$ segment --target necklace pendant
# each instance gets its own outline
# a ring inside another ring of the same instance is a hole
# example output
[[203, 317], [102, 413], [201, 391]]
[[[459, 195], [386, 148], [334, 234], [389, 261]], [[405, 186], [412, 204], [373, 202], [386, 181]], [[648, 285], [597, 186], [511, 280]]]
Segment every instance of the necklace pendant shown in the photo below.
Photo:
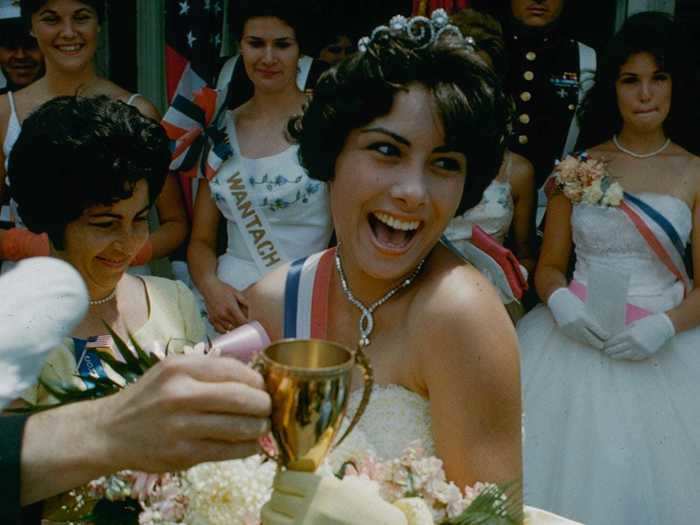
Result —
[[374, 325], [374, 321], [372, 313], [368, 310], [363, 309], [362, 312], [359, 323], [360, 327], [360, 331], [364, 336], [364, 334], [368, 335], [373, 331]]
[[361, 348], [365, 348], [365, 347], [369, 346], [370, 342], [369, 338], [365, 336], [361, 337], [358, 343]]

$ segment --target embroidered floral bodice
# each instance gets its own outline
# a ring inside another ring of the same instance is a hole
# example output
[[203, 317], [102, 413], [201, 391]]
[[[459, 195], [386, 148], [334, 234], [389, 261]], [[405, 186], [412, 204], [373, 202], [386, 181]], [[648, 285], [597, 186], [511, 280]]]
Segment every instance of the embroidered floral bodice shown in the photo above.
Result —
[[[412, 442], [419, 441], [427, 455], [435, 455], [428, 400], [400, 385], [375, 385], [367, 408], [357, 425], [344, 441], [329, 457], [334, 468], [338, 468], [344, 461], [353, 456], [357, 456], [366, 451], [382, 459], [391, 459], [399, 456]], [[346, 424], [355, 413], [362, 396], [362, 390], [356, 390], [351, 394], [346, 415]]]
[[[626, 215], [616, 207], [603, 207], [585, 204], [578, 204], [573, 207], [572, 218], [572, 229], [576, 255], [575, 280], [586, 285], [588, 273], [592, 264], [609, 265], [630, 276], [628, 302], [652, 311], [664, 311], [679, 304], [683, 297], [683, 284], [674, 277], [651, 251], [648, 245]], [[656, 209], [675, 227], [683, 244], [687, 244], [692, 227], [691, 211], [685, 202], [673, 196], [654, 193], [640, 193], [635, 195]]]
[[[271, 227], [277, 245], [281, 248], [289, 261], [326, 249], [332, 230], [328, 201], [328, 191], [325, 183], [310, 179], [297, 160], [298, 147], [293, 145], [281, 152], [267, 157], [252, 159], [241, 156], [235, 135], [235, 125], [231, 142], [236, 167], [232, 174], [239, 168], [245, 180], [248, 197], [259, 213], [264, 214]], [[228, 246], [225, 254], [219, 261], [218, 273], [221, 279], [239, 289], [243, 289], [257, 281], [262, 276], [256, 267], [244, 241], [242, 229], [224, 196], [230, 189], [220, 170], [209, 183], [212, 196], [227, 222]]]
[[502, 244], [509, 231], [514, 212], [514, 203], [510, 181], [493, 180], [484, 192], [482, 199], [477, 206], [468, 210], [463, 214], [451, 220], [445, 232], [448, 239], [454, 243], [469, 238], [471, 234], [471, 226], [477, 224], [487, 233]]

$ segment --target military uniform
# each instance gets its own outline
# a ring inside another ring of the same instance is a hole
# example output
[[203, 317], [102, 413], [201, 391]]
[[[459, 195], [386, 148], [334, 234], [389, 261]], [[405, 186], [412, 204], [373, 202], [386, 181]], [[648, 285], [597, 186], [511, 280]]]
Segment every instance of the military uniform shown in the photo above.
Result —
[[509, 72], [506, 82], [506, 89], [513, 97], [516, 108], [509, 148], [513, 151], [526, 157], [534, 165], [537, 188], [540, 188], [551, 172], [555, 161], [574, 149], [578, 131], [577, 123], [572, 130], [572, 123], [583, 93], [592, 83], [595, 67], [595, 52], [590, 48], [572, 39], [565, 38], [557, 32], [516, 31], [508, 36]]

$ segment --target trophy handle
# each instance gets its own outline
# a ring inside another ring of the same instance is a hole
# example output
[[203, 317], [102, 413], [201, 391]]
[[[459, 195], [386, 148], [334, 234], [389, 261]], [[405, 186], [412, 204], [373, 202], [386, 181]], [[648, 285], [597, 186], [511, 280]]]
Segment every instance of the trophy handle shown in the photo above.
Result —
[[355, 353], [355, 364], [361, 368], [363, 372], [364, 388], [362, 398], [354, 415], [348, 427], [339, 440], [335, 443], [335, 447], [339, 446], [357, 424], [362, 416], [369, 402], [374, 384], [373, 369], [367, 357], [359, 345]]
[[[264, 369], [264, 364], [262, 358], [262, 352], [256, 352], [252, 357], [249, 363], [249, 366], [258, 372], [262, 374]], [[281, 465], [281, 456], [279, 452], [275, 455], [269, 453], [261, 443], [259, 443], [260, 452], [269, 460], [275, 461], [278, 465]], [[279, 449], [279, 447], [275, 441], [273, 436], [272, 438], [273, 442], [275, 442], [275, 446]], [[268, 436], [272, 436], [271, 432]]]

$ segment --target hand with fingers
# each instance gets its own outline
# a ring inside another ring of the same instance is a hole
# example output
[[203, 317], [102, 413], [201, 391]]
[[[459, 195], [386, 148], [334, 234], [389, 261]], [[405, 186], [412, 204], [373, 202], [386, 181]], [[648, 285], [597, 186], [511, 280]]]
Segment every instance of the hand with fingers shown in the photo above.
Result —
[[138, 381], [117, 394], [97, 401], [104, 404], [97, 425], [107, 454], [119, 469], [131, 469], [154, 473], [183, 470], [201, 462], [219, 461], [250, 456], [258, 451], [257, 439], [269, 431], [270, 397], [265, 391], [262, 377], [246, 365], [232, 358], [217, 358], [205, 356], [177, 356], [168, 358], [152, 368]]
[[547, 304], [558, 326], [565, 335], [584, 344], [592, 346], [597, 349], [602, 350], [609, 335], [585, 310], [585, 304], [567, 288], [558, 288], [549, 297]]
[[248, 308], [248, 303], [242, 292], [239, 291], [221, 280], [217, 279], [215, 284], [208, 285], [202, 292], [205, 302], [209, 319], [213, 327], [220, 333], [226, 333], [247, 322]]
[[401, 510], [381, 498], [377, 489], [360, 478], [347, 477], [342, 480], [335, 477], [322, 477], [312, 473], [291, 471], [280, 471], [274, 479], [272, 498], [263, 506], [261, 517], [263, 525], [348, 525], [361, 523], [365, 525], [407, 525], [407, 519]]
[[610, 357], [614, 359], [635, 360], [642, 360], [650, 358], [660, 350], [676, 333], [674, 325], [667, 314], [658, 313], [633, 322], [622, 331], [611, 338], [606, 342], [603, 350]]

